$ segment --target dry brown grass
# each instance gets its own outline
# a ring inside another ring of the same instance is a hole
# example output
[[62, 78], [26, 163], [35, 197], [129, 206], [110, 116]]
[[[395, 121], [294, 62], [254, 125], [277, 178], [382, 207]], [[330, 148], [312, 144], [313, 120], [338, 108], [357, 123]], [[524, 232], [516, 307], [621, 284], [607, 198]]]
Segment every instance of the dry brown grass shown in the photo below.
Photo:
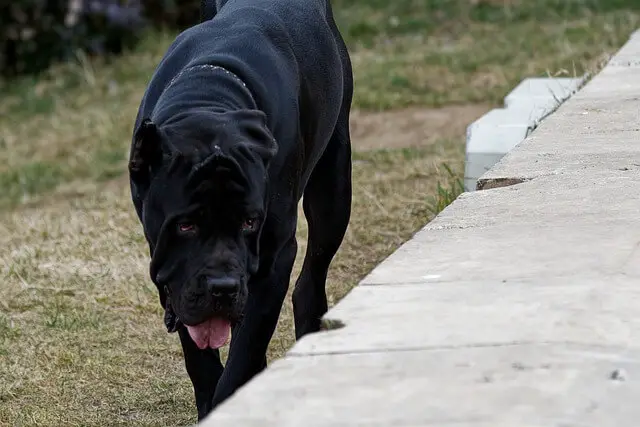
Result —
[[[155, 289], [147, 277], [147, 249], [131, 206], [126, 180], [122, 177], [132, 121], [147, 79], [172, 36], [154, 34], [136, 51], [112, 63], [79, 61], [61, 66], [41, 78], [0, 84], [0, 337], [0, 426], [134, 426], [185, 425], [195, 421], [191, 386], [184, 369], [177, 337], [166, 334]], [[402, 107], [481, 102], [482, 107], [460, 107], [470, 122], [488, 104], [496, 102], [522, 78], [546, 73], [581, 73], [621, 45], [640, 22], [634, 1], [616, 8], [607, 0], [593, 0], [588, 8], [575, 0], [439, 1], [334, 0], [338, 17], [352, 51], [356, 77], [356, 107], [375, 110]], [[438, 192], [437, 182], [450, 180], [439, 164], [448, 162], [458, 174], [462, 168], [463, 140], [457, 137], [467, 118], [446, 116], [425, 128], [422, 115], [414, 109], [409, 117], [404, 113], [359, 117], [354, 134], [367, 147], [398, 147], [398, 141], [419, 141], [418, 148], [360, 152], [355, 155], [353, 216], [346, 239], [330, 271], [328, 294], [331, 305], [340, 299], [359, 279], [429, 219], [429, 198]], [[294, 342], [289, 298], [268, 354], [271, 360], [281, 355]], [[299, 224], [299, 255], [304, 254], [306, 230], [302, 219]]]
[[[148, 278], [147, 250], [130, 202], [126, 181], [121, 176], [124, 170], [131, 123], [144, 87], [141, 75], [126, 75], [137, 66], [149, 69], [158, 57], [141, 51], [97, 72], [90, 66], [67, 65], [25, 90], [26, 97], [10, 96], [2, 106], [8, 114], [0, 117], [0, 184], [5, 191], [0, 197], [0, 276], [4, 279], [0, 288], [0, 425], [20, 426], [97, 425], [183, 425], [194, 421], [193, 395], [183, 365], [177, 337], [165, 333], [155, 290]], [[435, 190], [440, 161], [461, 166], [463, 156], [461, 139], [425, 139], [418, 142], [421, 148], [355, 153], [353, 219], [344, 245], [332, 268], [328, 293], [331, 305], [341, 298], [366, 272], [428, 220], [426, 200]], [[289, 298], [269, 353], [270, 359], [281, 356], [294, 340]], [[389, 125], [381, 115], [372, 119], [358, 114], [356, 120], [363, 119], [371, 129], [357, 135], [359, 142]], [[300, 221], [300, 255], [305, 249], [305, 221]], [[388, 130], [389, 147], [398, 145]], [[405, 132], [417, 126], [409, 123]], [[455, 135], [461, 135], [459, 123]]]
[[[51, 203], [52, 196], [46, 196], [33, 206], [0, 216], [0, 274], [4, 279], [0, 291], [0, 424], [14, 426], [184, 425], [194, 421], [190, 384], [184, 370], [177, 336], [165, 333], [155, 289], [147, 277], [147, 249], [131, 206], [126, 180], [120, 179], [105, 185], [87, 185], [71, 199]], [[461, 145], [442, 142], [423, 149], [357, 154], [355, 163], [353, 219], [344, 244], [335, 261], [329, 278], [328, 293], [331, 304], [335, 303], [377, 262], [387, 255], [428, 219], [424, 200], [434, 192], [439, 172], [436, 161], [461, 164]], [[281, 356], [293, 343], [291, 304], [289, 297], [268, 354], [271, 359]], [[306, 234], [305, 221], [299, 221], [300, 254], [304, 253]], [[298, 256], [296, 272], [301, 264]]]

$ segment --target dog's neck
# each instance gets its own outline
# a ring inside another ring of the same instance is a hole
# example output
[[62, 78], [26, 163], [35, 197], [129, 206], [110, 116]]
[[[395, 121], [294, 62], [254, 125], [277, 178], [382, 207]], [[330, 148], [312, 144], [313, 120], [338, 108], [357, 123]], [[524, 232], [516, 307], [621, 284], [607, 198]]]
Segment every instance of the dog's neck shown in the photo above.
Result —
[[161, 124], [177, 114], [185, 114], [189, 109], [206, 110], [212, 112], [224, 112], [242, 109], [257, 109], [257, 104], [251, 92], [243, 80], [236, 74], [222, 66], [210, 64], [201, 64], [187, 67], [175, 76], [167, 85], [159, 99], [153, 114], [153, 119], [157, 124]]
[[208, 64], [201, 64], [199, 65], [194, 65], [186, 68], [181, 71], [170, 81], [165, 90], [169, 90], [173, 84], [181, 78], [191, 73], [195, 73], [200, 71], [211, 72], [221, 72], [229, 76], [242, 86], [248, 90], [247, 86], [242, 79], [234, 73], [223, 67], [218, 65]]

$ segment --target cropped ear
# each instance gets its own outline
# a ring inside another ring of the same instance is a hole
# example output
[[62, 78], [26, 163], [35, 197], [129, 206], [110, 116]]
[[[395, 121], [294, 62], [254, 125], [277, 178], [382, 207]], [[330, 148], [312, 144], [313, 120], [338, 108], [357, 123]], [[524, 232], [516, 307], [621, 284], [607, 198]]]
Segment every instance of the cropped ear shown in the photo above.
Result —
[[142, 201], [146, 192], [149, 188], [152, 176], [162, 163], [163, 153], [163, 146], [159, 131], [157, 127], [149, 118], [143, 120], [138, 128], [134, 133], [128, 166], [130, 181], [132, 198], [138, 215], [141, 216], [142, 210]]
[[128, 167], [131, 175], [142, 178], [140, 175], [145, 175], [149, 173], [161, 163], [162, 159], [162, 150], [160, 134], [156, 125], [148, 118], [143, 120], [139, 127], [135, 132], [131, 149]]

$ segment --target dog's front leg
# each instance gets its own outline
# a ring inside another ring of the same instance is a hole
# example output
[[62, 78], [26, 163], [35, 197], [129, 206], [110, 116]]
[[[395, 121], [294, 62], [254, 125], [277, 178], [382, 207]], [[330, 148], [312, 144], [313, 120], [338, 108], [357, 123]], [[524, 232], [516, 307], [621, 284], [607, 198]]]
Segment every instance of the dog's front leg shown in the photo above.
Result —
[[203, 419], [213, 408], [212, 403], [218, 381], [222, 375], [223, 369], [220, 359], [219, 350], [214, 350], [209, 348], [202, 350], [198, 348], [189, 335], [187, 328], [180, 324], [178, 331], [182, 345], [186, 368], [193, 385], [194, 390], [199, 421]]
[[279, 315], [286, 295], [297, 248], [295, 237], [292, 237], [280, 252], [271, 274], [251, 285], [243, 320], [233, 331], [228, 360], [213, 399], [213, 408], [230, 396], [254, 376], [266, 367], [266, 351], [278, 321]]

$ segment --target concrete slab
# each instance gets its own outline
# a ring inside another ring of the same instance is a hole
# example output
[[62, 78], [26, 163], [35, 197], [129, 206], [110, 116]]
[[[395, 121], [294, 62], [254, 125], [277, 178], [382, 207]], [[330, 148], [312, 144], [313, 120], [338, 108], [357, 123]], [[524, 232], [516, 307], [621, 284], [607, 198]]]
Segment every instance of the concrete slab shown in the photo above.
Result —
[[[487, 153], [500, 153], [504, 155], [524, 139], [535, 126], [535, 118], [523, 117], [522, 114], [515, 114], [511, 111], [499, 109], [497, 110], [492, 110], [469, 127], [466, 149], [467, 155], [474, 153], [484, 154]], [[490, 114], [494, 112], [505, 114]]]
[[333, 427], [360, 426], [375, 427], [464, 426], [487, 427], [547, 427], [551, 426], [610, 427], [635, 426], [640, 418], [640, 406], [636, 404], [640, 391], [640, 365], [638, 353], [620, 349], [566, 345], [516, 345], [485, 348], [360, 354], [287, 358], [275, 363], [248, 386], [240, 390], [211, 415], [203, 425], [207, 427]]
[[[506, 155], [489, 171], [479, 178], [478, 189], [493, 188], [542, 176], [562, 174], [572, 171], [579, 172], [585, 168], [594, 169], [610, 169], [612, 164], [624, 168], [638, 163], [638, 152], [640, 148], [640, 108], [640, 43], [640, 33], [634, 33], [629, 42], [622, 47], [605, 68], [543, 122], [523, 141]], [[596, 155], [595, 159], [589, 160], [591, 155]]]
[[640, 225], [632, 227], [640, 217], [640, 168], [624, 171], [609, 171], [599, 174], [569, 175], [560, 180], [555, 177], [543, 177], [511, 187], [483, 192], [466, 193], [363, 279], [362, 284], [422, 283], [425, 277], [436, 277], [441, 281], [531, 278], [540, 277], [557, 277], [572, 274], [580, 275], [596, 272], [616, 273], [621, 271], [629, 257], [635, 257], [636, 247], [640, 241]]
[[589, 146], [590, 150], [577, 150], [573, 153], [564, 153], [551, 147], [546, 151], [542, 149], [536, 151], [535, 146], [528, 146], [518, 153], [498, 164], [490, 171], [484, 174], [478, 181], [477, 189], [486, 189], [495, 188], [531, 180], [540, 177], [557, 175], [560, 180], [566, 179], [569, 174], [597, 173], [604, 171], [621, 172], [636, 171], [640, 165], [640, 147], [636, 148], [640, 133], [636, 134], [630, 133], [619, 138], [617, 142], [621, 144], [627, 143], [627, 149], [618, 151], [607, 151], [607, 138], [599, 137], [584, 137], [580, 138], [568, 137], [564, 141], [577, 145]]
[[605, 68], [598, 74], [580, 91], [576, 95], [580, 99], [607, 98], [612, 100], [619, 96], [623, 97], [628, 96], [633, 93], [637, 93], [640, 87], [640, 82], [636, 81], [640, 73], [640, 67], [635, 67], [610, 66]]
[[300, 356], [305, 355], [361, 353], [438, 348], [459, 348], [530, 343], [568, 343], [601, 346], [636, 348], [640, 351], [640, 318], [637, 307], [640, 296], [639, 279], [633, 280], [624, 275], [606, 276], [590, 271], [579, 277], [536, 278], [521, 280], [487, 280], [401, 285], [359, 286], [332, 309], [326, 318], [342, 321], [344, 327], [307, 336], [298, 342], [288, 354]]
[[[613, 97], [586, 96], [580, 92], [572, 97], [553, 114], [543, 121], [537, 129], [479, 179], [479, 188], [490, 188], [495, 187], [494, 183], [506, 179], [530, 180], [538, 177], [574, 171], [582, 174], [585, 168], [596, 170], [612, 170], [626, 168], [633, 168], [635, 164], [640, 164], [640, 83], [633, 89], [620, 89], [625, 94]], [[640, 82], [640, 67], [635, 78]]]

